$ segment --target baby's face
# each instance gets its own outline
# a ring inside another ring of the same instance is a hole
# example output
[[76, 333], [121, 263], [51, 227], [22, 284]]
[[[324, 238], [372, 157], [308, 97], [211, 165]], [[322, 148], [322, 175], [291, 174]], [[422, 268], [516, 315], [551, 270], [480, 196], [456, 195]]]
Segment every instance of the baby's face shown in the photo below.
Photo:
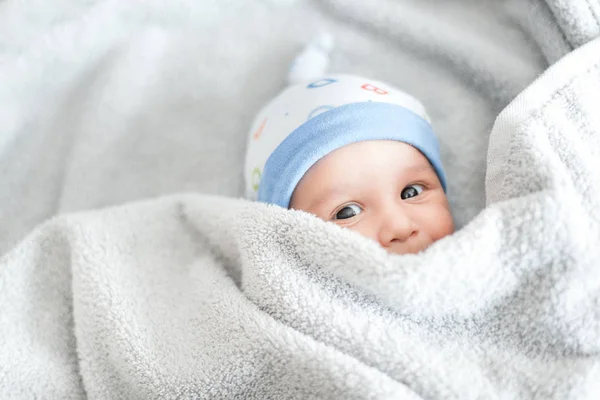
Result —
[[290, 208], [309, 212], [322, 219], [356, 231], [377, 242], [388, 251], [396, 254], [416, 253], [426, 248], [434, 242], [454, 232], [454, 226], [447, 199], [437, 175], [425, 156], [412, 146], [398, 141], [367, 141], [347, 145], [327, 155], [310, 168], [298, 184], [291, 199]]

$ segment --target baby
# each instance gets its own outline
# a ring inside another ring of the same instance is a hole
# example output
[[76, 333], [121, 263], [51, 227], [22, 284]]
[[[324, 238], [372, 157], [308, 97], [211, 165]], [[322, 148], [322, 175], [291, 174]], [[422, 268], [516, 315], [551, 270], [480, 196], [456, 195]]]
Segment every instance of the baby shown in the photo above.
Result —
[[420, 252], [436, 241], [452, 233], [454, 226], [446, 194], [446, 180], [440, 158], [439, 147], [423, 105], [413, 97], [384, 83], [349, 75], [330, 75], [324, 78], [290, 86], [269, 103], [257, 116], [250, 134], [245, 167], [246, 193], [249, 198], [291, 209], [306, 211], [322, 219], [353, 230], [377, 242], [389, 252], [400, 254]]

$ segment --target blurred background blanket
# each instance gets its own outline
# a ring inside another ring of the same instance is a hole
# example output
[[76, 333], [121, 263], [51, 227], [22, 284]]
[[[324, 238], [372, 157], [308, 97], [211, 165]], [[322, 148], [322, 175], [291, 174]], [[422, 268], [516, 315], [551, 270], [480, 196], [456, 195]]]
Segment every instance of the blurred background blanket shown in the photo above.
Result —
[[[596, 113], [600, 90], [598, 46], [600, 4], [592, 1], [300, 1], [34, 1], [3, 0], [0, 6], [0, 253], [0, 351], [0, 398], [479, 398], [597, 398], [599, 393], [598, 228], [600, 122]], [[389, 256], [373, 242], [304, 214], [206, 195], [177, 195], [103, 210], [99, 208], [182, 191], [239, 197], [247, 128], [260, 106], [282, 88], [290, 60], [321, 29], [335, 35], [331, 71], [372, 76], [405, 89], [425, 102], [440, 138], [454, 214], [461, 230], [418, 256]], [[45, 223], [26, 237], [33, 228], [54, 215], [87, 210]], [[519, 96], [515, 97], [557, 60], [557, 64]]]

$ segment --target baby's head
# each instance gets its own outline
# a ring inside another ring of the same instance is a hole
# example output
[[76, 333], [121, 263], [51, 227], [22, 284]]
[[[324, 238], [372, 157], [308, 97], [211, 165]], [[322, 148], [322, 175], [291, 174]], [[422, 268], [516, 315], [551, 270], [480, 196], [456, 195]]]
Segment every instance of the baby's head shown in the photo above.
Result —
[[403, 92], [382, 83], [354, 76], [338, 75], [307, 84], [291, 86], [275, 98], [257, 117], [249, 141], [245, 172], [248, 197], [287, 208], [306, 211], [322, 219], [356, 231], [377, 242], [388, 251], [399, 254], [420, 252], [434, 242], [453, 232], [454, 226], [445, 192], [446, 182], [440, 159], [438, 144], [423, 106], [417, 100]]

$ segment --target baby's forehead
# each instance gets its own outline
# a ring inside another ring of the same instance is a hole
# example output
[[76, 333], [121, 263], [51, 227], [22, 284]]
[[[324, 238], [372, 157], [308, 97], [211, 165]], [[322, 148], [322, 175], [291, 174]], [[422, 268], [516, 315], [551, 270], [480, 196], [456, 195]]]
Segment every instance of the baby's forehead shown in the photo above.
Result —
[[390, 140], [373, 140], [350, 143], [332, 151], [319, 160], [316, 165], [323, 164], [335, 167], [346, 168], [351, 167], [360, 168], [365, 165], [370, 164], [384, 164], [391, 169], [417, 173], [429, 170], [435, 172], [434, 168], [426, 156], [420, 150], [405, 142]]
[[350, 186], [362, 183], [372, 184], [381, 181], [399, 180], [410, 179], [415, 177], [433, 175], [437, 176], [434, 168], [427, 158], [419, 154], [402, 154], [395, 158], [393, 153], [384, 154], [380, 157], [377, 153], [354, 151], [359, 149], [347, 149], [342, 148], [325, 156], [309, 169], [302, 180], [314, 180], [321, 186]]

